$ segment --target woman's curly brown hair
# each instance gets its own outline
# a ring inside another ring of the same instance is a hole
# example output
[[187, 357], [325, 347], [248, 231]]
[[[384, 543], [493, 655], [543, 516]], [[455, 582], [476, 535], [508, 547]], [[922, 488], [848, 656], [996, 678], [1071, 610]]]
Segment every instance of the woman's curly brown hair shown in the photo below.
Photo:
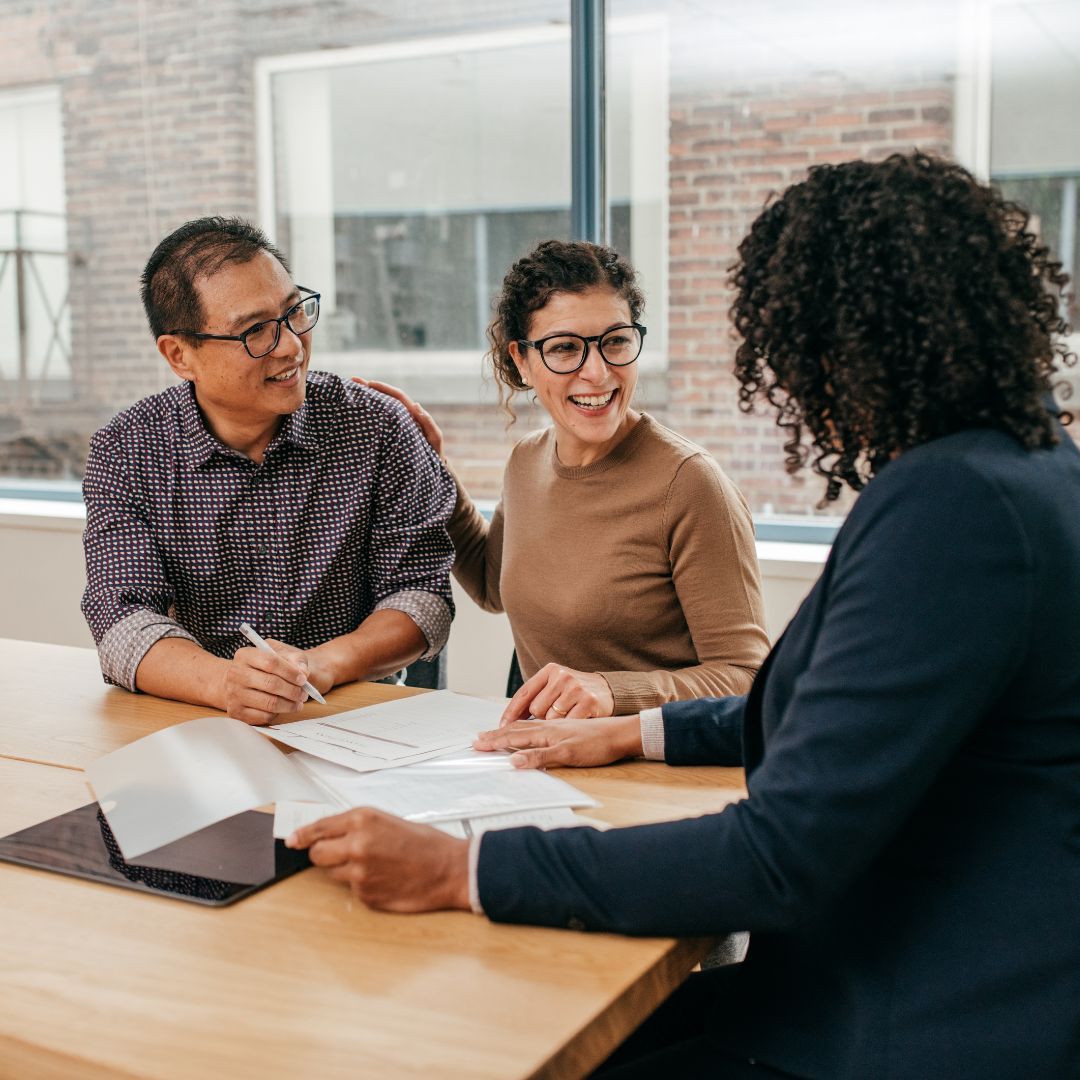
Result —
[[857, 491], [892, 457], [924, 442], [970, 427], [989, 427], [1009, 432], [1029, 450], [1058, 441], [1047, 405], [1056, 364], [1076, 362], [1058, 336], [1069, 330], [1059, 312], [1068, 277], [1028, 227], [1030, 215], [956, 165], [918, 152], [873, 163], [860, 161], [811, 167], [807, 180], [792, 187], [762, 212], [741, 244], [729, 279], [737, 294], [730, 313], [740, 338], [735, 364], [741, 410], [750, 412], [757, 397], [769, 401], [785, 434], [785, 465], [790, 474], [807, 465], [827, 480], [825, 502], [836, 499], [844, 482]]
[[640, 319], [645, 303], [634, 268], [612, 248], [585, 241], [546, 240], [540, 243], [527, 255], [515, 262], [507, 272], [493, 305], [494, 317], [487, 330], [490, 359], [499, 388], [500, 400], [512, 423], [514, 414], [511, 402], [515, 393], [527, 390], [510, 352], [510, 343], [530, 338], [529, 326], [533, 314], [543, 308], [555, 293], [581, 293], [596, 287], [610, 288], [627, 302], [633, 323]]

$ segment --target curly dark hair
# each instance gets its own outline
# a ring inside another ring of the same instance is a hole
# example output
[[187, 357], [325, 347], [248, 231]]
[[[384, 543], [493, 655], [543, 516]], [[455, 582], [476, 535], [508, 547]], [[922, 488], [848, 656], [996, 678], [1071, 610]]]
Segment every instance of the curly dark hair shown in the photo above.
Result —
[[1047, 406], [1056, 364], [1076, 362], [1057, 335], [1067, 332], [1061, 299], [1069, 278], [1028, 226], [1030, 215], [957, 165], [917, 152], [874, 163], [861, 161], [817, 166], [763, 211], [740, 246], [729, 279], [737, 294], [730, 312], [740, 340], [735, 361], [741, 410], [749, 413], [759, 397], [770, 403], [785, 434], [785, 465], [790, 474], [808, 465], [827, 480], [824, 503], [838, 498], [843, 483], [858, 491], [892, 457], [919, 444], [966, 428], [987, 427], [1007, 431], [1029, 450], [1057, 442], [1054, 420]]
[[555, 293], [580, 293], [596, 287], [609, 287], [627, 301], [633, 322], [639, 321], [645, 302], [634, 268], [612, 248], [585, 241], [546, 240], [540, 243], [528, 254], [513, 264], [504, 277], [500, 291], [493, 304], [494, 317], [487, 329], [489, 348], [487, 355], [492, 365], [502, 404], [512, 423], [514, 414], [511, 402], [515, 393], [529, 389], [521, 378], [510, 352], [511, 343], [530, 338], [529, 325], [533, 314], [543, 308]]

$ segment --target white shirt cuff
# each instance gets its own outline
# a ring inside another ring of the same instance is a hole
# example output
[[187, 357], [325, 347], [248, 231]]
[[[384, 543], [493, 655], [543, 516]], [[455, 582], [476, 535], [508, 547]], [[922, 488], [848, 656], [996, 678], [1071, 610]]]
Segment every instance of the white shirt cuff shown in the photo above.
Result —
[[639, 716], [643, 753], [644, 758], [651, 760], [664, 760], [665, 736], [662, 714], [662, 707], [656, 707], [641, 711]]
[[475, 914], [484, 915], [485, 913], [480, 902], [478, 884], [478, 864], [482, 835], [471, 837], [468, 855], [468, 886], [470, 907]]

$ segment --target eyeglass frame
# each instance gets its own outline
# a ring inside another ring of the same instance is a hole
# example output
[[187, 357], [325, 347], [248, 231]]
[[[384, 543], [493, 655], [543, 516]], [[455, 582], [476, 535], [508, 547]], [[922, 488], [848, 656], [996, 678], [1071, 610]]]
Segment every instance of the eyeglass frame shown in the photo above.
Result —
[[[261, 359], [273, 353], [280, 343], [281, 329], [283, 322], [297, 338], [309, 333], [318, 322], [318, 314], [315, 322], [302, 332], [296, 331], [288, 321], [289, 317], [306, 302], [313, 298], [318, 302], [321, 313], [321, 293], [296, 284], [297, 289], [307, 294], [289, 308], [284, 315], [276, 318], [260, 320], [239, 335], [221, 335], [178, 329], [167, 331], [171, 335], [187, 336], [200, 340], [240, 341], [251, 360]], [[270, 323], [276, 324], [274, 342], [267, 351], [256, 357], [251, 351], [246, 340], [251, 334]]]
[[[609, 366], [618, 367], [628, 366], [638, 359], [644, 346], [644, 341], [647, 331], [646, 326], [636, 322], [621, 324], [610, 328], [601, 334], [585, 336], [569, 332], [555, 333], [536, 340], [516, 339], [519, 345], [534, 348], [538, 351], [542, 362], [546, 368], [554, 374], [561, 375], [574, 374], [584, 366], [588, 357], [589, 345], [595, 341], [600, 358]], [[544, 355], [543, 345], [550, 340], [568, 337], [576, 338], [583, 343], [580, 361], [575, 367], [561, 372], [551, 367]], [[639, 348], [633, 359], [620, 363], [609, 360], [604, 353], [602, 347], [602, 339], [619, 330], [629, 328], [636, 329], [640, 335]]]

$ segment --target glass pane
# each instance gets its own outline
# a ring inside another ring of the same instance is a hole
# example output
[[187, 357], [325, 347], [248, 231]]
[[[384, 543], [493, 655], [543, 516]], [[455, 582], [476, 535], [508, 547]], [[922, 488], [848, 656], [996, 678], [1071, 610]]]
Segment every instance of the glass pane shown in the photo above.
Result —
[[[435, 39], [394, 57], [377, 48], [330, 56], [310, 67], [271, 72], [276, 228], [299, 277], [324, 292], [319, 352], [323, 363], [337, 370], [354, 370], [362, 351], [467, 352], [477, 360], [477, 379], [491, 296], [508, 264], [543, 237], [566, 234], [569, 218], [569, 41], [567, 32], [536, 26], [481, 38]], [[308, 123], [303, 140], [293, 138], [295, 114], [310, 117], [315, 109], [325, 118], [313, 133]], [[394, 101], [394, 109], [368, 107], [375, 101]]]
[[[0, 92], [0, 157], [6, 165], [0, 172], [0, 423], [15, 429], [54, 402], [72, 397], [70, 309], [68, 303], [67, 225], [65, 216], [60, 93], [55, 86]], [[0, 472], [13, 471], [4, 466], [4, 444], [0, 442]]]
[[1077, 269], [1080, 265], [1080, 239], [1077, 228], [1077, 219], [1080, 208], [1080, 167], [1075, 174], [1063, 176], [1048, 175], [1029, 177], [995, 177], [996, 183], [1006, 197], [1024, 206], [1032, 215], [1030, 226], [1047, 245], [1073, 281], [1062, 315], [1075, 328], [1080, 326], [1080, 307], [1075, 281]]
[[[284, 4], [255, 0], [198, 0], [185, 6], [118, 0], [109, 7], [109, 26], [139, 30], [103, 36], [100, 3], [73, 0], [60, 11], [48, 0], [25, 0], [0, 33], [0, 63], [22, 86], [0, 94], [0, 475], [81, 476], [89, 435], [114, 413], [176, 381], [154, 347], [139, 300], [138, 277], [157, 241], [185, 220], [206, 214], [235, 214], [264, 225], [284, 249], [300, 283], [324, 292], [323, 312], [313, 334], [316, 367], [375, 375], [415, 377], [447, 430], [448, 446], [481, 496], [497, 495], [504, 460], [514, 439], [542, 418], [525, 407], [510, 434], [480, 371], [491, 298], [508, 264], [544, 237], [569, 235], [569, 33], [567, 0], [526, 0], [497, 6], [483, 0], [430, 0], [334, 5], [305, 0]], [[32, 325], [20, 342], [15, 258], [17, 222], [22, 248], [35, 252], [33, 269], [25, 262], [23, 312]], [[48, 42], [77, 42], [78, 64], [58, 63]]]
[[[823, 484], [814, 478], [792, 479], [783, 470], [782, 438], [770, 416], [746, 416], [738, 409], [726, 278], [740, 240], [770, 195], [804, 178], [811, 164], [877, 158], [915, 147], [958, 159], [1031, 206], [1050, 245], [1076, 270], [1076, 181], [1080, 166], [1080, 0], [972, 4], [953, 0], [823, 0], [812, 5], [766, 0], [751, 5], [731, 0], [611, 0], [612, 25], [649, 26], [640, 52], [628, 46], [609, 88], [612, 187], [618, 208], [625, 199], [635, 255], [647, 248], [663, 253], [664, 278], [648, 282], [647, 356], [656, 350], [652, 329], [658, 307], [666, 308], [666, 375], [649, 406], [669, 425], [712, 451], [759, 515], [835, 515], [844, 505], [818, 510]], [[669, 151], [657, 161], [642, 162], [634, 141], [661, 116]], [[651, 165], [660, 169], [660, 180], [635, 181]], [[613, 30], [612, 52], [619, 57], [619, 38]], [[636, 75], [618, 74], [621, 62]]]
[[[1046, 0], [1042, 3], [1003, 3], [993, 11], [990, 64], [992, 109], [990, 139], [990, 167], [992, 177], [1006, 196], [1026, 206], [1033, 213], [1033, 225], [1072, 278], [1080, 266], [1077, 224], [1077, 193], [1080, 176], [1080, 124], [1075, 103], [1080, 100], [1080, 4], [1074, 0]], [[1080, 315], [1075, 286], [1063, 314], [1075, 326]]]

